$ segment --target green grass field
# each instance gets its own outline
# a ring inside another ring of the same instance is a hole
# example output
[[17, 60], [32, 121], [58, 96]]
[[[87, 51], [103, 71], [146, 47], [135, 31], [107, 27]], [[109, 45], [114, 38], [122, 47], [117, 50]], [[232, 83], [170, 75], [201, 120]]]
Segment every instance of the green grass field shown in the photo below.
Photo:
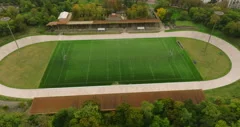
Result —
[[231, 67], [231, 62], [227, 55], [221, 50], [218, 48], [212, 45], [209, 45], [206, 51], [206, 53], [203, 52], [206, 45], [206, 42], [201, 42], [203, 41], [187, 38], [177, 38], [181, 43], [191, 59], [196, 62], [195, 66], [200, 73], [202, 77], [204, 80], [208, 80], [215, 79], [221, 77], [225, 75], [230, 71]]
[[59, 42], [55, 50], [43, 77], [39, 87], [43, 88], [54, 87], [90, 86], [99, 85], [133, 84], [140, 83], [168, 82], [189, 81], [203, 80], [197, 70], [185, 51], [176, 42], [176, 38], [151, 38], [147, 39], [131, 39], [109, 40], [65, 41]]
[[52, 54], [57, 44], [57, 42], [47, 42], [45, 43], [40, 43], [28, 46], [20, 49], [10, 54], [6, 57], [0, 62], [0, 83], [10, 87], [17, 88], [29, 89], [30, 88], [38, 88], [41, 81], [41, 79], [46, 69], [51, 58], [51, 54]]

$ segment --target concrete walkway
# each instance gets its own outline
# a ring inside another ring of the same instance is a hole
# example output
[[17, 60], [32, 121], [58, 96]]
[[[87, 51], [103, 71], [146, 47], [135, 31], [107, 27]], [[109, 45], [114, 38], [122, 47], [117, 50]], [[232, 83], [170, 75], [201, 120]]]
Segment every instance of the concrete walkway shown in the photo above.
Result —
[[[221, 39], [213, 36], [210, 43], [214, 45], [224, 51], [232, 61], [232, 67], [229, 73], [223, 77], [213, 80], [208, 81], [192, 82], [185, 82], [163, 83], [158, 83], [134, 85], [125, 85], [103, 86], [80, 87], [60, 88], [34, 89], [20, 89], [10, 88], [0, 84], [0, 95], [11, 96], [9, 97], [28, 98], [40, 97], [59, 96], [82, 95], [102, 94], [117, 93], [145, 92], [156, 91], [186, 90], [201, 89], [206, 90], [211, 89], [227, 85], [232, 83], [240, 79], [240, 51], [233, 46], [227, 42]], [[36, 43], [47, 41], [66, 40], [84, 40], [109, 39], [132, 38], [148, 38], [171, 37], [185, 37], [197, 39], [205, 41], [209, 38], [208, 34], [192, 31], [183, 31], [179, 32], [165, 32], [153, 33], [133, 34], [129, 34], [123, 33], [125, 34], [103, 35], [85, 35], [69, 36], [57, 35], [55, 36], [49, 35], [33, 36], [24, 38], [17, 40], [19, 46], [22, 47]], [[0, 61], [6, 56], [17, 49], [16, 44], [12, 42], [4, 46], [0, 47]]]

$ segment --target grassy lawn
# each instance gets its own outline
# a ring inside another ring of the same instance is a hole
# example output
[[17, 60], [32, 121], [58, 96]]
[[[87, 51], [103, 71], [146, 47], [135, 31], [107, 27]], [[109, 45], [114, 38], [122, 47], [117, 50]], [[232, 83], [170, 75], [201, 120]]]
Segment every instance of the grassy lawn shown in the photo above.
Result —
[[[230, 85], [223, 87], [211, 90], [205, 91], [206, 97], [209, 99], [223, 98], [225, 99], [238, 98], [240, 97], [239, 90], [240, 84], [240, 80]], [[178, 26], [190, 26], [194, 28], [195, 28], [195, 30], [206, 33], [210, 33], [211, 31], [212, 30], [208, 28], [201, 24], [196, 24], [191, 21], [177, 21], [176, 24]], [[223, 39], [227, 41], [228, 42], [233, 45], [240, 50], [240, 38], [238, 38], [230, 37], [226, 35], [223, 32], [216, 30], [213, 33], [213, 35]], [[172, 29], [174, 30], [169, 30], [169, 32], [174, 31], [181, 31], [185, 29], [175, 29], [177, 30]], [[219, 63], [216, 66], [223, 64], [221, 62], [217, 62]], [[222, 70], [228, 70], [224, 67], [222, 67]], [[201, 71], [200, 72], [202, 75]], [[187, 28], [186, 30], [188, 30]], [[205, 72], [207, 72], [206, 70]], [[204, 76], [203, 77], [204, 79]]]
[[206, 51], [206, 55], [203, 51], [204, 48], [206, 44], [207, 43], [199, 40], [184, 38], [177, 38], [181, 43], [186, 51], [187, 51], [189, 55], [192, 60], [196, 61], [196, 63], [195, 65], [204, 80], [208, 80], [218, 78], [223, 76], [229, 72], [231, 68], [231, 62], [227, 55], [219, 49], [216, 47], [212, 45], [209, 45]]
[[[178, 29], [167, 30], [166, 32], [179, 31], [190, 30], [194, 30], [199, 31], [205, 33], [211, 33], [211, 29], [208, 28], [201, 24], [197, 24], [191, 21], [176, 21], [176, 26], [181, 26], [179, 27], [185, 26], [189, 26], [195, 29], [184, 28]], [[227, 41], [228, 42], [233, 45], [240, 50], [240, 38], [237, 38], [231, 37], [218, 30], [214, 30], [213, 35], [223, 39]]]
[[227, 86], [222, 87], [211, 90], [208, 90], [204, 91], [205, 95], [206, 95], [207, 99], [213, 100], [219, 98], [226, 99], [228, 100], [234, 98], [239, 98], [240, 100], [240, 91], [239, 93], [240, 87], [240, 80], [238, 80], [238, 81], [234, 83]]
[[193, 26], [193, 27], [197, 25], [190, 21], [176, 21], [175, 25], [178, 26]]
[[43, 74], [49, 62], [52, 53], [57, 44], [57, 42], [54, 42], [50, 43], [41, 43], [33, 45], [28, 46], [21, 49], [12, 53], [5, 58], [0, 62], [0, 82], [7, 86], [17, 88], [38, 88], [39, 85]]
[[201, 76], [184, 50], [182, 50], [176, 42], [176, 38], [147, 38], [145, 39], [128, 39], [106, 40], [96, 40], [74, 41], [65, 41], [59, 42], [42, 80], [40, 87], [44, 88], [49, 87], [61, 87], [84, 86], [104, 85], [121, 84], [136, 84], [140, 83], [163, 82], [193, 81], [202, 80]]
[[9, 97], [1, 95], [0, 96], [0, 100], [7, 101], [30, 101], [32, 99], [25, 99], [17, 98]]

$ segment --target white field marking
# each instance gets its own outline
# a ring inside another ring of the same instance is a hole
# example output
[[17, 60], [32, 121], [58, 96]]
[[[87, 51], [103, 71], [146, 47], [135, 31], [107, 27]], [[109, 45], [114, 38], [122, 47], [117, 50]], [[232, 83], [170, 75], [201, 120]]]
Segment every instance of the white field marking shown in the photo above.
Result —
[[121, 52], [119, 47], [119, 49], [118, 52], [119, 50], [118, 54], [119, 64], [119, 68], [120, 80], [119, 80], [120, 82], [122, 78], [121, 75], [122, 75], [121, 72], [121, 61], [120, 54]]
[[[58, 85], [61, 75], [62, 77], [62, 72], [64, 68], [65, 62], [65, 60], [63, 60], [63, 65], [62, 63], [60, 74], [58, 78], [57, 83]], [[66, 54], [68, 55], [69, 50], [71, 47], [72, 42], [71, 44], [70, 42], [70, 46], [69, 44]]]
[[[187, 80], [189, 78], [183, 79], [185, 78], [159, 78], [155, 79], [154, 80], [152, 79], [138, 80], [122, 80], [122, 82], [127, 82], [142, 81], [157, 81], [172, 80], [181, 80], [179, 79], [183, 80]], [[60, 84], [66, 85], [81, 84], [86, 82], [74, 82], [72, 83], [62, 83]], [[87, 82], [90, 83], [99, 83], [110, 82], [112, 81], [97, 81], [93, 82]], [[48, 84], [51, 85], [58, 85], [56, 84]], [[108, 85], [111, 86], [111, 85], [112, 84]], [[131, 84], [130, 82], [129, 84]], [[119, 85], [121, 85], [120, 83]], [[124, 85], [123, 83], [122, 85]], [[137, 83], [136, 85], [138, 85]]]
[[[191, 71], [190, 72], [195, 79], [194, 73], [193, 75], [192, 69], [188, 66], [187, 62], [184, 57], [184, 56], [181, 55], [181, 57], [182, 57], [184, 61], [184, 65], [188, 67], [187, 68]], [[176, 53], [177, 51], [180, 55], [181, 54], [180, 51], [177, 50]]]
[[135, 78], [134, 69], [133, 71], [132, 63], [132, 59], [130, 59], [130, 69], [132, 74], [133, 80]]
[[[171, 65], [169, 63], [168, 65], [171, 71], [175, 78], [176, 77], [177, 77]], [[168, 50], [168, 47], [164, 44], [166, 43], [161, 40], [160, 41], [160, 42], [161, 43], [162, 43], [165, 49]], [[177, 72], [179, 73], [178, 69]], [[166, 57], [167, 59], [169, 58], [167, 57]], [[169, 60], [169, 62], [170, 62], [170, 61]]]
[[149, 64], [149, 68], [151, 72], [153, 78], [155, 81], [155, 76], [153, 72], [151, 64]]
[[109, 71], [108, 58], [108, 49], [106, 47], [106, 51], [107, 63], [107, 80], [109, 80]]
[[[50, 72], [51, 72], [52, 68], [52, 67], [50, 67], [51, 65], [52, 66], [53, 62], [52, 63], [52, 57], [57, 49], [59, 47], [57, 46], [61, 44], [58, 44], [59, 43], [61, 42], [58, 42], [57, 45], [52, 53], [51, 57], [50, 58], [49, 64], [52, 64], [50, 65], [47, 66], [46, 70], [48, 67], [49, 66], [50, 68], [45, 79], [43, 84], [45, 85], [46, 83], [46, 81], [48, 77]], [[56, 59], [56, 58], [57, 57], [53, 58], [53, 61]]]
[[88, 82], [89, 72], [90, 70], [91, 60], [92, 46], [92, 42], [91, 40], [90, 49], [89, 57], [88, 64], [87, 74], [86, 81], [86, 85]]

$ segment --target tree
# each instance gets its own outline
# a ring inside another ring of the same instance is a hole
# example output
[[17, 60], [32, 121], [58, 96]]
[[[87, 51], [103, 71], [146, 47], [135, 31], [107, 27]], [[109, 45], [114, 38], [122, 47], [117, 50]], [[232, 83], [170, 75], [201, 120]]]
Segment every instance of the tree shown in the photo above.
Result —
[[154, 106], [153, 104], [146, 101], [143, 101], [141, 105], [141, 109], [143, 113], [145, 124], [149, 125], [149, 124], [151, 121], [153, 116], [153, 112]]
[[16, 23], [13, 23], [17, 25], [16, 26], [17, 31], [22, 31], [26, 30], [27, 26], [25, 22], [25, 19], [23, 15], [19, 14], [18, 14], [15, 19], [14, 22]]
[[211, 25], [218, 23], [216, 22], [220, 21], [220, 16], [216, 15], [217, 14], [212, 14], [210, 19], [209, 24], [213, 24]]
[[157, 8], [157, 15], [162, 21], [164, 19], [167, 13], [167, 10], [163, 8], [159, 8], [158, 10]]
[[118, 121], [118, 123], [120, 126], [124, 126], [126, 123], [126, 118], [130, 109], [130, 105], [125, 103], [123, 103], [117, 107], [116, 112], [115, 119], [119, 120]]
[[202, 107], [201, 110], [202, 116], [200, 117], [202, 117], [200, 121], [202, 126], [209, 127], [211, 127], [215, 125], [215, 123], [218, 119], [221, 114], [221, 112], [217, 109], [216, 105], [208, 101], [204, 102], [201, 103]]
[[220, 120], [216, 123], [215, 127], [229, 127], [225, 121], [221, 120]]
[[163, 7], [168, 7], [170, 4], [170, 0], [158, 0], [156, 1], [158, 5], [157, 6], [158, 8]]
[[72, 15], [73, 19], [77, 20], [80, 16], [80, 8], [78, 4], [75, 4], [72, 9]]
[[143, 126], [144, 122], [143, 121], [143, 115], [139, 109], [135, 108], [130, 108], [130, 109], [127, 113], [126, 120], [126, 124], [124, 124], [128, 127], [139, 127]]
[[132, 6], [132, 7], [127, 9], [127, 17], [130, 19], [143, 18], [147, 18], [148, 16], [148, 10], [146, 4], [135, 4], [133, 5]]
[[[223, 29], [226, 34], [233, 36], [240, 37], [240, 22], [236, 22], [232, 21], [233, 22], [229, 22], [224, 28], [225, 29]], [[240, 112], [239, 110], [236, 111]], [[232, 105], [234, 105], [233, 103]]]
[[213, 12], [213, 11], [203, 8], [194, 7], [190, 9], [189, 14], [193, 21], [196, 22], [201, 23], [205, 23], [205, 24], [209, 22], [209, 18], [210, 16]]
[[181, 11], [180, 14], [179, 20], [189, 20], [190, 18], [187, 11]]
[[28, 12], [33, 8], [36, 6], [29, 0], [20, 0], [20, 5], [19, 3], [20, 7], [19, 5], [20, 9], [20, 12]]
[[52, 123], [53, 127], [68, 127], [69, 125], [70, 120], [74, 118], [74, 113], [76, 110], [72, 108], [64, 110], [62, 110], [58, 112], [58, 113], [54, 115]]
[[15, 19], [15, 17], [16, 17], [18, 13], [18, 9], [17, 8], [13, 6], [9, 6], [6, 11], [7, 14], [10, 18]]
[[3, 127], [16, 127], [21, 124], [21, 120], [23, 116], [23, 114], [17, 112], [15, 113], [7, 113], [3, 111], [0, 110], [0, 126]]
[[162, 101], [158, 100], [153, 103], [154, 105], [154, 109], [153, 110], [154, 114], [161, 114], [163, 112], [164, 104]]
[[236, 123], [232, 123], [231, 126], [232, 127], [240, 127], [240, 121], [239, 119]]
[[188, 9], [188, 10], [193, 7], [198, 7], [202, 4], [203, 4], [201, 0], [181, 0], [180, 3], [180, 5], [184, 8]]
[[122, 1], [120, 0], [104, 0], [104, 7], [111, 12], [115, 12], [121, 10], [122, 6]]
[[100, 126], [102, 120], [102, 116], [99, 110], [99, 106], [96, 104], [92, 102], [87, 102], [83, 107], [74, 113], [74, 118], [77, 119], [78, 123], [77, 122], [76, 126], [87, 127], [93, 127], [93, 126], [95, 127]]
[[167, 118], [163, 118], [163, 119], [156, 115], [157, 116], [154, 116], [152, 123], [151, 122], [150, 127], [170, 127], [170, 123], [168, 119]]
[[189, 112], [186, 108], [182, 108], [180, 112], [180, 116], [179, 119], [182, 124], [186, 126], [187, 125], [189, 125], [190, 121], [192, 118], [192, 113]]
[[21, 125], [18, 127], [30, 127], [34, 126], [37, 127], [35, 126], [42, 127], [46, 127], [51, 126], [51, 123], [49, 122], [51, 119], [52, 118], [47, 115], [32, 115], [30, 116], [26, 119], [27, 121], [22, 120]]
[[57, 18], [53, 15], [51, 15], [48, 20], [48, 22], [55, 21], [56, 19]]

